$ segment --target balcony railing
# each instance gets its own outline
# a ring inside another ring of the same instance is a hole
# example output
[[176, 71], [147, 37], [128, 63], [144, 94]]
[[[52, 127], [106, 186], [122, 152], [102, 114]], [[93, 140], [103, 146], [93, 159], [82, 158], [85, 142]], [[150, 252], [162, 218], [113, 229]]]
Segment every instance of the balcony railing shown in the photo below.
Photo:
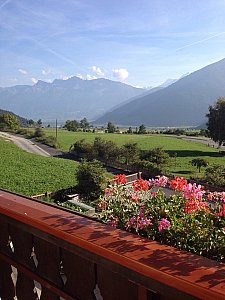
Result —
[[40, 299], [44, 300], [75, 299], [133, 300], [168, 299], [211, 299], [220, 300], [225, 299], [225, 265], [145, 239], [139, 237], [117, 229], [112, 228], [94, 220], [34, 201], [28, 198], [0, 190], [0, 300], [29, 300]]

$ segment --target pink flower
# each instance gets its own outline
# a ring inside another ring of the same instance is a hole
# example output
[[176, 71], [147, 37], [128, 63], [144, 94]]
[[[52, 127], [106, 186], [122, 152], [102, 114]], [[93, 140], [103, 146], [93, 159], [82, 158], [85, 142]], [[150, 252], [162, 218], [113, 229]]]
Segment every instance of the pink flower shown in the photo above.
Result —
[[167, 220], [168, 219], [162, 218], [160, 222], [159, 220], [158, 229], [159, 231], [166, 230], [170, 227], [171, 227], [171, 223]]
[[159, 178], [155, 179], [151, 179], [149, 180], [149, 184], [150, 186], [161, 187], [165, 187], [168, 181], [168, 177], [164, 176], [155, 176]]
[[203, 187], [200, 185], [197, 186], [195, 182], [194, 184], [188, 183], [190, 184], [183, 185], [182, 189], [183, 195], [184, 198], [189, 199], [197, 199], [198, 201], [202, 201], [202, 197], [204, 192], [202, 189]]
[[111, 194], [111, 189], [109, 188], [105, 188], [104, 193], [106, 197], [111, 195], [112, 193]]
[[142, 208], [140, 208], [136, 216], [131, 217], [127, 222], [126, 225], [126, 229], [133, 228], [137, 231], [143, 229], [145, 229], [147, 226], [152, 225], [151, 219], [150, 221], [147, 217], [145, 217], [142, 211]]

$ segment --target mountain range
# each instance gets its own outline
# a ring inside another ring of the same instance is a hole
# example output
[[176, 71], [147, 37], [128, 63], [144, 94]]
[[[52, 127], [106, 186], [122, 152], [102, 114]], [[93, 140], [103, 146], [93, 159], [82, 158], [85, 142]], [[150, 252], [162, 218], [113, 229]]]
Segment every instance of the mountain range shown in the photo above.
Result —
[[165, 127], [198, 126], [207, 122], [205, 116], [208, 111], [208, 107], [214, 103], [218, 97], [225, 96], [225, 58], [219, 61], [190, 74], [186, 74], [177, 80], [173, 79], [168, 80], [160, 86], [148, 90], [140, 88], [136, 88], [123, 83], [101, 78], [93, 80], [83, 80], [75, 76], [65, 80], [57, 79], [50, 83], [39, 81], [34, 86], [23, 85], [4, 88], [0, 88], [0, 108], [11, 111], [24, 117], [35, 120], [40, 119], [47, 122], [57, 119], [63, 121], [70, 119], [80, 119], [85, 117], [90, 121], [95, 120], [93, 124], [103, 125], [110, 121], [117, 125], [136, 126], [143, 124], [149, 127]]
[[218, 97], [222, 97], [225, 96], [225, 59], [222, 60], [207, 66], [180, 79], [167, 87], [159, 89], [154, 92], [150, 90], [149, 93], [139, 97], [119, 107], [112, 110], [96, 120], [95, 124], [103, 124], [109, 121], [119, 125], [129, 125], [137, 126], [144, 123], [146, 126], [159, 127], [197, 126], [206, 122], [206, 118], [205, 116], [208, 111], [208, 107], [214, 103]]
[[106, 79], [84, 80], [74, 76], [66, 80], [55, 79], [51, 84], [40, 80], [34, 86], [24, 85], [19, 85], [11, 87], [0, 88], [0, 108], [3, 109], [12, 111], [27, 118], [36, 120], [41, 119], [45, 121], [51, 121], [57, 119], [61, 120], [74, 119], [80, 119], [84, 117], [88, 118], [88, 120], [92, 120], [98, 117], [115, 106], [125, 101], [143, 93], [146, 89], [136, 88], [123, 83]]

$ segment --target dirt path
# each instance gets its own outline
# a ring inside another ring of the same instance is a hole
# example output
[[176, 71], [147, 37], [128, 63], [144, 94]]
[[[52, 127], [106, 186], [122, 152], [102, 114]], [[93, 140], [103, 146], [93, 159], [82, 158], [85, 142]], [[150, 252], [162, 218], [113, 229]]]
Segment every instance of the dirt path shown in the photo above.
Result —
[[51, 154], [37, 145], [32, 141], [19, 136], [14, 135], [4, 132], [0, 132], [0, 137], [5, 138], [3, 139], [9, 140], [16, 144], [17, 146], [26, 151], [32, 153], [48, 157], [49, 156], [51, 156]]
[[[210, 146], [208, 147], [218, 148], [218, 143], [216, 143], [212, 140], [209, 138], [204, 137], [200, 138], [188, 137], [178, 137], [178, 138], [188, 141], [200, 143], [204, 144]], [[225, 146], [221, 146], [220, 149], [225, 149]]]

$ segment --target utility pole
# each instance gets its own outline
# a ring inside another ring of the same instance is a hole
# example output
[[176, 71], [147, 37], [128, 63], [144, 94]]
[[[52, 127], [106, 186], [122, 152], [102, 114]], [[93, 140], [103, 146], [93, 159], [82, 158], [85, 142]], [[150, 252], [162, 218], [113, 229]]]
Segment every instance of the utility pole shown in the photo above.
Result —
[[58, 133], [57, 120], [56, 118], [55, 132], [56, 138], [56, 143], [57, 141]]

